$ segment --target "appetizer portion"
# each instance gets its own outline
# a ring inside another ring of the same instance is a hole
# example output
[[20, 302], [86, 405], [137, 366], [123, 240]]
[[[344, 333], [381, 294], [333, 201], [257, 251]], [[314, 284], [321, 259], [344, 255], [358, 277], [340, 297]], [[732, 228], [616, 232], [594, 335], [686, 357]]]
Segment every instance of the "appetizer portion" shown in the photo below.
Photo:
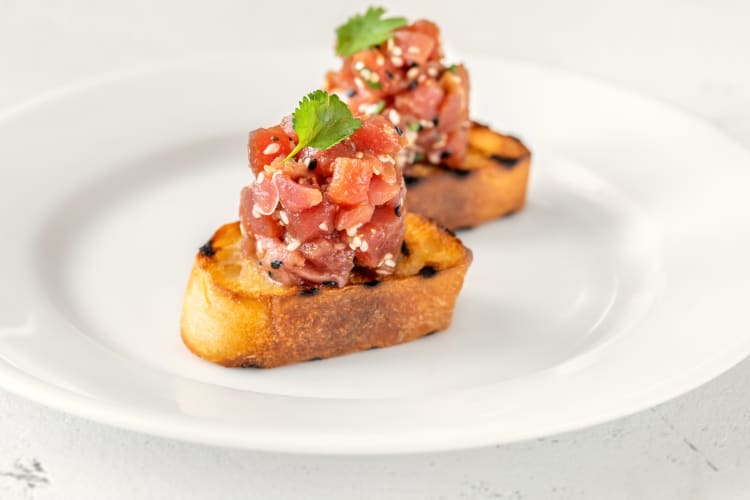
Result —
[[270, 367], [402, 343], [448, 327], [452, 319], [455, 302], [473, 255], [455, 236], [424, 217], [406, 213], [404, 205], [405, 186], [402, 171], [395, 166], [405, 142], [392, 123], [380, 116], [357, 117], [335, 96], [317, 90], [304, 98], [293, 115], [276, 126], [251, 132], [248, 150], [254, 181], [241, 192], [240, 221], [222, 226], [198, 252], [184, 298], [181, 325], [181, 337], [188, 348], [202, 358], [225, 366]]
[[[471, 227], [520, 210], [525, 202], [531, 153], [519, 140], [471, 122], [469, 110], [470, 79], [467, 69], [461, 64], [448, 64], [444, 59], [439, 28], [428, 20], [419, 20], [411, 24], [404, 18], [384, 18], [385, 10], [371, 7], [362, 15], [355, 15], [337, 29], [337, 54], [342, 57], [341, 69], [326, 74], [326, 89], [343, 97], [355, 112], [386, 117], [406, 139], [406, 147], [396, 160], [407, 179], [407, 203], [414, 212], [426, 214], [450, 229]], [[429, 182], [408, 182], [428, 178]]]

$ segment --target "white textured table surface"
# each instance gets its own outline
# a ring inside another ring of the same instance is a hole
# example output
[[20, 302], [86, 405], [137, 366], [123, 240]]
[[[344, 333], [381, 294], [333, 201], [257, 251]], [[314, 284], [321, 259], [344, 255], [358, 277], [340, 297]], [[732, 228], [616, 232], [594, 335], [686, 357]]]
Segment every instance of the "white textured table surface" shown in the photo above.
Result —
[[[750, 361], [746, 361], [712, 382], [680, 398], [633, 416], [581, 431], [534, 441], [486, 449], [425, 455], [363, 458], [294, 456], [209, 448], [131, 433], [68, 416], [0, 391], [0, 498], [100, 499], [105, 498], [342, 498], [438, 498], [735, 499], [750, 497]], [[654, 96], [707, 119], [750, 148], [750, 29], [750, 3], [739, 1], [673, 0], [617, 2], [572, 1], [494, 2], [462, 2], [384, 2], [392, 11], [414, 17], [426, 14], [439, 21], [454, 47], [549, 64], [599, 78]], [[228, 0], [201, 2], [136, 0], [128, 2], [0, 0], [0, 111], [45, 91], [104, 72], [196, 54], [268, 44], [294, 45], [302, 36], [312, 44], [330, 44], [332, 23], [325, 12], [337, 12], [334, 1], [258, 3]], [[468, 25], [465, 6], [478, 13]], [[334, 21], [347, 15], [335, 13]]]

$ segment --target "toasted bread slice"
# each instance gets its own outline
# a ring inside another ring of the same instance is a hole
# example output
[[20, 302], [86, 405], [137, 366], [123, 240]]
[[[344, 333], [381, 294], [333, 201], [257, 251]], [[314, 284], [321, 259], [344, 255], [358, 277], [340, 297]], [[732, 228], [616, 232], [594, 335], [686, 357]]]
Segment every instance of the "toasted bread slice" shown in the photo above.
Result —
[[466, 159], [461, 167], [448, 167], [423, 164], [417, 164], [407, 167], [404, 172], [407, 188], [406, 205], [409, 211], [430, 217], [445, 227], [456, 230], [471, 227], [516, 212], [524, 206], [531, 159], [531, 153], [519, 139], [493, 131], [486, 126], [474, 123], [469, 132], [469, 146]]
[[184, 298], [181, 325], [182, 340], [192, 352], [205, 359], [229, 367], [256, 367], [269, 368], [296, 362], [330, 357], [377, 347], [385, 347], [409, 341], [448, 327], [451, 322], [455, 303], [473, 255], [454, 235], [428, 219], [407, 213], [405, 238], [394, 275], [376, 277], [355, 271], [345, 287], [298, 287], [273, 283], [254, 259], [249, 259], [242, 254], [239, 222], [223, 225], [197, 255]]

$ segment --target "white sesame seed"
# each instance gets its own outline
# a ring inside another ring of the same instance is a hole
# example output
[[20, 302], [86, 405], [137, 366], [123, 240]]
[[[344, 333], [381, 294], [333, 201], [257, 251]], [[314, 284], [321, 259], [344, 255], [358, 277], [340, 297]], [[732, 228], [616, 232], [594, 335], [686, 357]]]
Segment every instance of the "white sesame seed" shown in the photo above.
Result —
[[385, 262], [384, 262], [387, 267], [395, 267], [396, 265], [395, 261], [391, 259], [386, 259]]
[[382, 172], [382, 171], [379, 164], [377, 165], [373, 164], [372, 169], [374, 174], [376, 175], [380, 175]]
[[283, 224], [288, 225], [289, 223], [289, 219], [287, 214], [285, 211], [281, 210], [280, 212], [279, 210], [279, 216]]
[[260, 210], [257, 204], [257, 203], [253, 205], [251, 213], [254, 218], [259, 219], [261, 216]]
[[280, 149], [280, 145], [277, 143], [271, 143], [264, 149], [263, 154], [265, 155], [269, 155], [277, 153]]
[[406, 72], [407, 79], [412, 80], [416, 78], [418, 76], [419, 72], [419, 67], [415, 66], [410, 69]]
[[346, 232], [349, 237], [351, 237], [355, 236], [361, 224], [358, 224], [354, 226], [346, 229]]
[[429, 69], [428, 67], [427, 73], [429, 76], [434, 78], [435, 77], [438, 75], [438, 69], [434, 67], [430, 67]]
[[400, 47], [396, 46], [394, 46], [391, 51], [394, 56], [401, 56], [403, 53], [402, 49]]
[[359, 89], [363, 89], [365, 85], [363, 80], [362, 79], [357, 77], [357, 78], [354, 79], [355, 86], [359, 88]]
[[370, 69], [368, 68], [362, 68], [360, 71], [361, 75], [366, 79], [369, 80], [372, 73]]
[[360, 151], [355, 153], [355, 157], [358, 159], [362, 159], [363, 157], [363, 152]]
[[380, 78], [378, 74], [376, 73], [371, 73], [369, 80], [374, 83], [376, 83], [380, 81]]
[[417, 79], [418, 82], [424, 82], [426, 79], [426, 75], [422, 74], [421, 73]]
[[382, 154], [384, 155], [379, 155], [378, 158], [381, 162], [388, 162], [392, 163], [394, 160], [388, 155]]
[[440, 163], [440, 153], [438, 152], [433, 152], [428, 155], [428, 159], [432, 164], [436, 164]]
[[354, 249], [361, 247], [362, 243], [362, 241], [360, 237], [359, 236], [355, 236], [352, 240], [350, 244], [350, 248], [351, 247]]
[[384, 259], [389, 260], [393, 259], [393, 254], [391, 253], [387, 253], [384, 255]]
[[389, 113], [388, 114], [389, 119], [394, 125], [398, 125], [400, 122], [400, 118], [401, 120], [400, 114], [394, 109], [390, 109]]
[[392, 271], [385, 269], [377, 269], [376, 272], [377, 274], [382, 275], [388, 275], [392, 273]]
[[292, 239], [288, 244], [286, 248], [290, 252], [295, 250], [300, 247], [300, 242]]
[[312, 158], [310, 157], [308, 157], [303, 160], [303, 164], [307, 167], [308, 167], [310, 163]]
[[258, 175], [257, 177], [257, 181], [258, 183], [262, 183], [264, 181], [265, 177], [265, 172], [261, 171]]
[[364, 67], [364, 62], [360, 61], [358, 61], [354, 64], [354, 68], [359, 71], [360, 69], [361, 71]]
[[328, 227], [327, 223], [324, 222], [318, 225], [319, 229], [321, 229], [323, 231], [328, 231]]
[[368, 245], [367, 241], [362, 241], [362, 242], [360, 246], [360, 250], [363, 252], [367, 252], [369, 246]]
[[379, 66], [383, 66], [385, 61], [383, 56], [382, 55], [378, 55], [376, 59], [376, 64]]
[[410, 46], [408, 49], [408, 53], [413, 54], [417, 54], [421, 53], [421, 49], [419, 47], [415, 46]]
[[[391, 61], [394, 66], [399, 67], [403, 66], [404, 63], [402, 58], [395, 56], [391, 58]], [[356, 84], [356, 80], [355, 78], [355, 82]]]
[[346, 246], [345, 244], [341, 243], [337, 243], [333, 245], [336, 250], [343, 250]]
[[393, 38], [387, 40], [386, 45], [387, 50], [393, 50], [394, 46], [395, 46]]

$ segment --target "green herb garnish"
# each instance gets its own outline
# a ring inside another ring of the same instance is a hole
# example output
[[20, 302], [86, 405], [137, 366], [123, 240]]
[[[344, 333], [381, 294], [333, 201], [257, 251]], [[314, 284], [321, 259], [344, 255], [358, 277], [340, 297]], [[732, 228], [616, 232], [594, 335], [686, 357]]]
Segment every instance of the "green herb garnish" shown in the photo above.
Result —
[[385, 100], [381, 100], [372, 107], [368, 114], [373, 115], [375, 115], [380, 114], [385, 107]]
[[408, 129], [414, 132], [419, 132], [422, 128], [422, 126], [417, 122], [412, 122], [408, 124]]
[[455, 64], [451, 64], [450, 66], [445, 69], [450, 72], [455, 74], [456, 73], [457, 65]]
[[362, 67], [359, 72], [363, 79], [366, 84], [372, 89], [378, 90], [382, 88], [382, 84], [374, 79], [373, 78], [373, 74], [372, 70], [368, 67]]
[[344, 58], [357, 52], [377, 45], [393, 37], [393, 31], [408, 24], [407, 18], [399, 17], [383, 19], [385, 9], [378, 7], [369, 7], [364, 15], [358, 14], [348, 19], [346, 23], [336, 28], [337, 40], [336, 53]]
[[286, 161], [293, 157], [302, 149], [307, 146], [322, 150], [330, 148], [349, 136], [362, 126], [361, 120], [354, 118], [346, 104], [337, 95], [330, 95], [322, 90], [316, 90], [303, 98], [294, 112], [292, 119], [293, 127], [298, 136], [299, 142], [292, 152], [286, 157]]

